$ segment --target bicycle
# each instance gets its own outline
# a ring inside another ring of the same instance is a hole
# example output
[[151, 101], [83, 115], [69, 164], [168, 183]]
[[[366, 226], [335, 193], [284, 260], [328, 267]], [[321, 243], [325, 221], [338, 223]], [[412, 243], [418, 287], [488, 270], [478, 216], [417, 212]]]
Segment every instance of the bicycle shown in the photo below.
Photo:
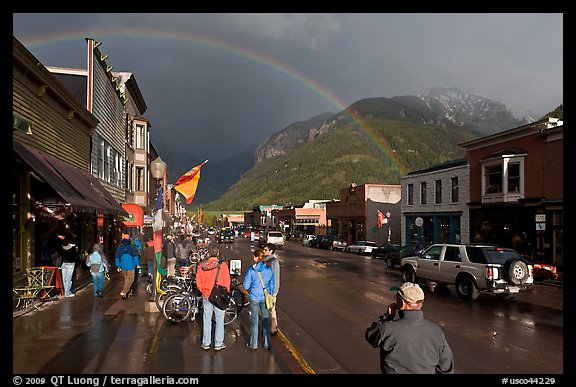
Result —
[[[202, 296], [196, 287], [195, 281], [191, 281], [185, 290], [171, 294], [166, 298], [161, 309], [164, 317], [169, 321], [175, 323], [179, 323], [188, 320], [195, 321], [196, 317], [202, 306]], [[231, 295], [230, 302], [224, 313], [224, 325], [232, 323], [237, 317], [243, 308], [249, 304], [249, 299], [247, 302], [247, 292], [235, 276], [231, 276]]]

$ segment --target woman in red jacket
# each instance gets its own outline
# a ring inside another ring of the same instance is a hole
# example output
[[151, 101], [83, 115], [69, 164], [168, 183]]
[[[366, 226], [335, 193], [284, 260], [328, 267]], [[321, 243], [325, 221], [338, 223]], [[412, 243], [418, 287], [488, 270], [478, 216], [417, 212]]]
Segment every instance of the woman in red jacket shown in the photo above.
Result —
[[230, 290], [230, 278], [229, 269], [227, 263], [219, 259], [219, 249], [215, 247], [211, 247], [208, 252], [209, 258], [199, 264], [199, 269], [196, 273], [196, 283], [197, 287], [202, 294], [203, 299], [202, 309], [203, 307], [203, 334], [201, 347], [206, 350], [210, 349], [212, 330], [212, 315], [214, 312], [216, 325], [215, 328], [214, 349], [217, 351], [227, 348], [224, 342], [224, 317], [225, 311], [218, 308], [209, 301], [209, 297], [216, 280], [218, 284], [223, 286]]

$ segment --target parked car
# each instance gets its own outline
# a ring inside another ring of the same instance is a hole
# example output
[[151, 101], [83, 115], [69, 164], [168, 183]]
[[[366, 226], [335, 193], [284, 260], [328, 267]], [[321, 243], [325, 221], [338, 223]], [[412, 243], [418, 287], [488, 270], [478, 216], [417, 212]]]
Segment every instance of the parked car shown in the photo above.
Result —
[[497, 247], [492, 245], [468, 244], [433, 244], [417, 256], [404, 257], [401, 261], [401, 278], [403, 282], [416, 282], [423, 279], [435, 282], [438, 286], [455, 285], [455, 289], [458, 296], [463, 299], [476, 299], [481, 291], [490, 292], [508, 299], [512, 298], [521, 291], [529, 290], [533, 285], [532, 265], [526, 263], [522, 257], [514, 249]]
[[220, 243], [233, 243], [234, 241], [234, 232], [229, 230], [223, 230], [217, 234], [217, 242]]
[[272, 243], [277, 246], [276, 247], [280, 249], [284, 246], [285, 242], [285, 237], [283, 233], [279, 231], [268, 231], [264, 236], [260, 238], [259, 245], [262, 247], [268, 243]]
[[[401, 263], [401, 259], [408, 256], [416, 256], [425, 249], [428, 245], [418, 242], [412, 242], [401, 247], [396, 245], [391, 244], [387, 244], [380, 247], [372, 252], [372, 258], [383, 257], [388, 268], [392, 268], [397, 265], [399, 266]], [[393, 248], [396, 247], [396, 250]]]
[[378, 246], [375, 242], [371, 241], [366, 241], [360, 240], [362, 241], [357, 241], [353, 243], [346, 247], [346, 251], [351, 253], [364, 254], [371, 254], [373, 250], [378, 248]]
[[384, 258], [387, 267], [391, 268], [395, 265], [400, 263], [399, 252], [401, 246], [394, 244], [388, 243], [379, 246], [371, 251], [372, 258]]
[[309, 246], [311, 239], [312, 241], [315, 237], [315, 235], [311, 235], [307, 234], [309, 235], [304, 235], [302, 242], [302, 246]]
[[324, 249], [333, 250], [337, 250], [344, 251], [347, 245], [343, 238], [333, 235], [327, 235], [320, 241], [319, 242], [317, 247]]
[[309, 247], [313, 247], [317, 248], [319, 247], [319, 243], [325, 238], [326, 238], [326, 235], [317, 235], [312, 239], [311, 239], [309, 243]]
[[557, 268], [554, 264], [545, 263], [543, 262], [539, 262], [530, 258], [526, 256], [521, 256], [527, 264], [532, 265], [532, 269], [534, 280], [539, 282], [549, 280], [553, 281], [558, 279], [558, 275]]

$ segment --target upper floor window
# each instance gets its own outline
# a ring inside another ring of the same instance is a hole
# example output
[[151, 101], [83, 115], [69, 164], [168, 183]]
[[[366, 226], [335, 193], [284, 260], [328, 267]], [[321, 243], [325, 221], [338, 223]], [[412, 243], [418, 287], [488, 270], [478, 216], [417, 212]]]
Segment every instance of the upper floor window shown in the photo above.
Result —
[[145, 149], [145, 147], [146, 129], [144, 125], [140, 124], [136, 124], [135, 133], [135, 149]]
[[408, 184], [407, 189], [408, 190], [407, 195], [407, 201], [408, 205], [412, 205], [414, 204], [413, 199], [413, 184]]
[[459, 201], [459, 181], [458, 177], [452, 177], [451, 180], [451, 203], [455, 203]]
[[506, 200], [508, 194], [510, 200], [517, 200], [518, 196], [523, 194], [524, 182], [523, 176], [524, 164], [524, 155], [508, 155], [500, 159], [488, 161], [483, 164], [483, 178], [482, 182], [483, 190], [483, 195], [501, 197], [504, 195]]
[[516, 162], [509, 162], [508, 165], [507, 177], [508, 183], [508, 192], [520, 192], [520, 163]]
[[135, 189], [135, 191], [145, 191], [145, 184], [144, 167], [136, 167]]
[[502, 164], [486, 166], [484, 170], [485, 189], [485, 193], [502, 193]]
[[441, 204], [442, 202], [442, 180], [436, 180], [435, 183], [435, 204]]
[[421, 203], [422, 205], [426, 205], [427, 203], [427, 183], [425, 182], [421, 182], [420, 185], [420, 193]]

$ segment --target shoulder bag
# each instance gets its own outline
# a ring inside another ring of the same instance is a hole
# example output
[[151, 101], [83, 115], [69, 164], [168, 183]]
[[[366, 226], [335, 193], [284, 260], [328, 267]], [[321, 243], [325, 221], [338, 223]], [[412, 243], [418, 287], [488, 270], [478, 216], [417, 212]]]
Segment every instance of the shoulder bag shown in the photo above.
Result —
[[218, 277], [220, 269], [221, 264], [219, 262], [218, 267], [216, 274], [214, 285], [208, 299], [211, 303], [219, 309], [224, 310], [229, 306], [230, 300], [231, 295], [230, 294], [226, 287], [217, 284]]
[[270, 294], [266, 289], [260, 272], [257, 272], [259, 278], [264, 292], [266, 305], [267, 309], [271, 309], [274, 307], [275, 303], [273, 295]]

